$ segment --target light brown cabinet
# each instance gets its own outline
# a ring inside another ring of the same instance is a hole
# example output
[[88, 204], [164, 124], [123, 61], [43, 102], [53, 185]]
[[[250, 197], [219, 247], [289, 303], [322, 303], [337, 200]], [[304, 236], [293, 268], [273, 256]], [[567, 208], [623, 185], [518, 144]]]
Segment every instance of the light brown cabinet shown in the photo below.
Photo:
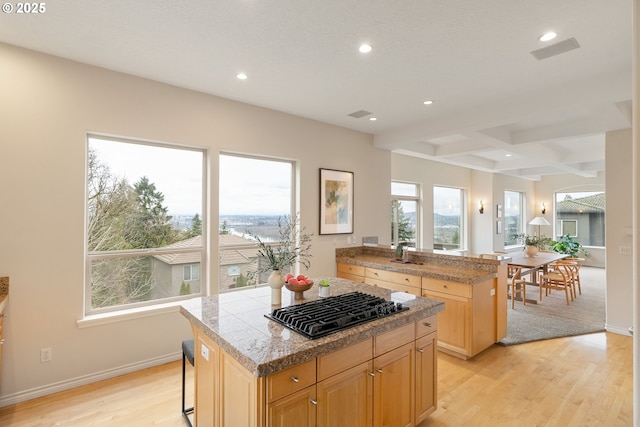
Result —
[[358, 282], [364, 283], [365, 279], [365, 267], [356, 265], [342, 263], [338, 263], [337, 268], [338, 277]]
[[413, 426], [435, 407], [437, 379], [433, 347], [436, 337], [436, 315], [400, 327], [366, 340], [264, 377], [254, 376], [198, 329], [194, 327], [196, 374], [196, 426], [218, 427], [231, 426], [288, 427], [334, 427], [342, 426], [365, 427], [394, 425]]
[[498, 341], [496, 318], [497, 304], [495, 280], [488, 280], [472, 285], [423, 277], [422, 284], [422, 296], [445, 302], [445, 310], [438, 313], [438, 349], [464, 359], [472, 357]]
[[365, 269], [365, 278], [364, 282], [369, 285], [376, 286], [387, 289], [400, 291], [420, 296], [421, 286], [421, 276], [414, 275], [367, 267]]

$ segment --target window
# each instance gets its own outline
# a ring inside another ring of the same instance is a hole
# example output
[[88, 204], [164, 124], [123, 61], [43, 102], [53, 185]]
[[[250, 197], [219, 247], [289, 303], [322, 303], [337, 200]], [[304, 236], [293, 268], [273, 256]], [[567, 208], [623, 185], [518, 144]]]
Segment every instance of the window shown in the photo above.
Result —
[[185, 265], [183, 271], [183, 280], [188, 281], [199, 280], [199, 264], [192, 264], [190, 265]]
[[203, 195], [206, 191], [205, 150], [89, 135], [87, 167], [87, 206], [85, 302], [85, 314], [93, 314], [182, 299], [188, 296], [203, 294], [200, 270], [206, 261], [202, 218], [205, 213]]
[[605, 202], [606, 200], [604, 192], [558, 192], [555, 197], [555, 208], [556, 238], [568, 234], [576, 241], [585, 246], [605, 247]]
[[279, 235], [277, 224], [279, 218], [294, 215], [294, 182], [295, 163], [283, 160], [230, 154], [220, 154], [219, 161], [219, 260], [218, 292], [225, 292], [251, 285], [266, 284], [268, 273], [257, 276], [256, 272], [263, 260], [259, 258], [255, 241], [250, 238], [248, 234], [256, 234], [265, 242], [276, 241]]
[[524, 232], [524, 200], [525, 198], [523, 193], [511, 191], [504, 191], [504, 243], [505, 247], [508, 246], [518, 245], [519, 241], [515, 238], [513, 236]]
[[392, 202], [391, 207], [392, 211], [391, 240], [392, 244], [396, 246], [400, 244], [412, 247], [418, 247], [419, 243], [418, 239], [419, 233], [418, 223], [420, 202], [419, 193], [419, 187], [417, 184], [400, 182], [392, 182], [391, 186]]
[[433, 248], [439, 250], [455, 250], [464, 249], [464, 234], [465, 236], [463, 208], [465, 206], [464, 195], [464, 191], [457, 188], [434, 186], [433, 190], [434, 210], [434, 237]]

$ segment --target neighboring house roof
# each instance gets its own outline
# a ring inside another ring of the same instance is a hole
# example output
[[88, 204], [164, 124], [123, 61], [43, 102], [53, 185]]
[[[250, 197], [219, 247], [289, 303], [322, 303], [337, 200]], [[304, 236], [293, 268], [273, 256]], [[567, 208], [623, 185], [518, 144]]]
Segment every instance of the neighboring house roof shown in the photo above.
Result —
[[[219, 235], [219, 246], [225, 250], [220, 250], [220, 261], [219, 265], [226, 265], [245, 264], [250, 262], [257, 257], [258, 249], [254, 247], [250, 248], [234, 248], [232, 247], [254, 243], [254, 241], [238, 236], [232, 235]], [[153, 257], [167, 264], [174, 265], [200, 263], [200, 253], [178, 253], [158, 255]], [[197, 236], [165, 246], [163, 249], [172, 249], [199, 248], [202, 244], [202, 236]]]
[[224, 235], [219, 235], [219, 246], [225, 250], [220, 250], [219, 257], [219, 265], [232, 265], [249, 263], [257, 257], [258, 249], [254, 247], [250, 248], [230, 248], [224, 249], [225, 247], [230, 247], [238, 245], [245, 245], [255, 243], [254, 241], [235, 235], [228, 234]]
[[601, 213], [605, 211], [605, 192], [580, 198], [562, 200], [556, 204], [556, 213]]
[[[197, 251], [192, 253], [178, 253], [158, 255], [153, 257], [170, 265], [189, 264], [198, 263], [201, 261], [201, 255]], [[162, 247], [164, 249], [173, 249], [200, 248], [202, 245], [202, 236], [197, 236]]]

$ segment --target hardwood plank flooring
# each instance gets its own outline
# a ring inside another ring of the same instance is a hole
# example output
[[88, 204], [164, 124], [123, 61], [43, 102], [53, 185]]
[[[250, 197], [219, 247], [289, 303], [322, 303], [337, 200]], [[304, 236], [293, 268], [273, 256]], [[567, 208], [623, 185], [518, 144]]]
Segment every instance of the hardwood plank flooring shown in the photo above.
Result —
[[[438, 409], [419, 427], [581, 426], [632, 426], [632, 338], [609, 332], [535, 342], [507, 347], [495, 345], [470, 360], [464, 361], [442, 353], [438, 355], [439, 397]], [[181, 361], [178, 361], [10, 406], [0, 409], [0, 426], [38, 427], [43, 426], [186, 426], [180, 411], [181, 389]], [[188, 367], [187, 390], [193, 390], [192, 369]], [[187, 402], [192, 402], [192, 391], [187, 394]]]

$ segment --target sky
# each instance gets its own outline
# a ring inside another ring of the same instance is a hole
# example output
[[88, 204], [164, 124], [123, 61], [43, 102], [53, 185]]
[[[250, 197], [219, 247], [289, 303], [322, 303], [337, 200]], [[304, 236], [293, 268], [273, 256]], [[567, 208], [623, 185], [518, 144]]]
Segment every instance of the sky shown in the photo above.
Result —
[[[202, 170], [204, 151], [114, 141], [90, 137], [89, 144], [98, 154], [99, 161], [109, 166], [111, 173], [119, 177], [125, 177], [131, 185], [135, 184], [142, 176], [146, 176], [164, 196], [164, 205], [168, 207], [170, 215], [202, 215]], [[292, 164], [288, 162], [263, 160], [254, 158], [228, 155], [221, 155], [219, 163], [219, 191], [220, 215], [285, 215], [291, 213], [292, 185]], [[212, 162], [215, 168], [217, 162]]]
[[221, 155], [219, 167], [219, 203], [220, 215], [262, 214], [269, 215], [287, 215], [291, 213], [292, 187], [292, 164], [288, 162], [275, 161], [227, 155]]
[[100, 162], [109, 166], [111, 173], [119, 177], [125, 177], [131, 186], [143, 176], [147, 176], [150, 182], [156, 185], [156, 190], [164, 194], [164, 204], [168, 209], [170, 215], [194, 215], [198, 213], [202, 218], [202, 179], [203, 151], [168, 148], [149, 145], [125, 143], [99, 139], [89, 137], [90, 148], [96, 150]]

